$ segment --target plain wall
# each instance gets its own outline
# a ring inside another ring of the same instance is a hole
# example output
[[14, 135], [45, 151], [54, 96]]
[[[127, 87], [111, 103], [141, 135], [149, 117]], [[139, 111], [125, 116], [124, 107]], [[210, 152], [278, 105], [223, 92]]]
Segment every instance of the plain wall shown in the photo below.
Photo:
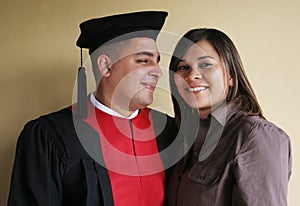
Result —
[[[0, 142], [0, 205], [6, 205], [12, 167], [18, 135], [26, 122], [43, 114], [57, 110], [72, 103], [72, 94], [79, 62], [79, 50], [75, 45], [79, 32], [79, 23], [90, 18], [125, 12], [145, 10], [165, 10], [170, 12], [163, 30], [181, 35], [191, 28], [202, 27], [214, 27], [222, 30], [230, 36], [235, 43], [240, 53], [249, 78], [255, 90], [266, 117], [282, 128], [290, 135], [293, 149], [293, 172], [289, 185], [288, 201], [290, 206], [299, 206], [300, 178], [300, 156], [299, 123], [300, 83], [299, 79], [300, 15], [300, 1], [294, 0], [254, 0], [250, 1], [240, 0], [211, 0], [207, 1], [197, 0], [152, 0], [148, 1], [136, 0], [94, 0], [86, 1], [36, 0], [18, 1], [14, 0], [6, 1], [2, 0], [0, 18], [1, 63], [0, 86], [1, 91]], [[170, 103], [160, 97], [154, 103], [154, 107], [165, 107], [165, 112], [172, 112]], [[168, 59], [163, 59], [162, 67], [168, 67]]]

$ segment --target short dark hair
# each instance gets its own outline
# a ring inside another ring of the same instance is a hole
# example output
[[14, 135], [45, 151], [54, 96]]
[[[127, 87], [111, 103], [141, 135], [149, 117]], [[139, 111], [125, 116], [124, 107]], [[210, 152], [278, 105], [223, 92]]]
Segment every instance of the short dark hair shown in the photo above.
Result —
[[129, 45], [130, 43], [130, 39], [126, 39], [126, 40], [114, 42], [113, 43], [105, 44], [96, 49], [91, 55], [90, 53], [90, 57], [92, 68], [96, 83], [97, 86], [99, 82], [101, 78], [101, 76], [98, 68], [97, 61], [98, 57], [103, 54], [107, 55], [113, 61], [115, 61], [119, 59], [120, 57], [120, 53], [123, 49], [124, 47]]

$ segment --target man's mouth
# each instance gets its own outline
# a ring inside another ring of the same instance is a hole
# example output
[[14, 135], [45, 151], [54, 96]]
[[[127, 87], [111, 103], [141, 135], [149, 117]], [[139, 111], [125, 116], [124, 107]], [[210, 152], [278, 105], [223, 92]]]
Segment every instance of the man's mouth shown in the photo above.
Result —
[[156, 86], [156, 83], [142, 83], [143, 86], [147, 89], [151, 91], [154, 91]]

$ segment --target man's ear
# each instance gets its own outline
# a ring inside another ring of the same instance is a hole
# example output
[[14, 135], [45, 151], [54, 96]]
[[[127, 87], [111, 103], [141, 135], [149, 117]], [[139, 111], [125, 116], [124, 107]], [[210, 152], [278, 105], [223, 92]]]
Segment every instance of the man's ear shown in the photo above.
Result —
[[109, 77], [110, 75], [111, 60], [110, 57], [104, 54], [101, 54], [97, 59], [97, 63], [99, 70], [101, 76], [104, 77]]

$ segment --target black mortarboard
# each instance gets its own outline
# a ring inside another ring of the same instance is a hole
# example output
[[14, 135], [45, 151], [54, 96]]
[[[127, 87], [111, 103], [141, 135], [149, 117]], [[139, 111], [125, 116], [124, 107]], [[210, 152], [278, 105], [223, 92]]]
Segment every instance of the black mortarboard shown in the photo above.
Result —
[[[102, 45], [108, 42], [118, 39], [117, 41], [123, 40], [136, 37], [147, 37], [151, 38], [155, 40], [164, 23], [168, 13], [163, 11], [141, 11], [143, 12], [138, 12], [121, 14], [99, 18], [91, 19], [81, 23], [80, 25], [81, 33], [76, 43], [81, 49], [84, 48], [89, 49], [89, 54], [90, 54]], [[78, 97], [77, 101], [78, 103], [78, 114], [80, 118], [85, 118], [87, 114], [86, 91], [86, 84], [85, 69], [81, 66], [78, 72], [78, 89], [77, 93]], [[124, 38], [117, 39], [122, 35], [124, 35]]]
[[143, 12], [139, 12], [122, 14], [92, 19], [85, 21], [80, 24], [81, 33], [77, 41], [76, 45], [81, 48], [85, 48], [89, 49], [90, 54], [100, 46], [105, 43], [117, 37], [127, 34], [131, 33], [132, 36], [129, 35], [130, 38], [137, 37], [147, 37], [151, 38], [156, 39], [156, 38], [164, 23], [165, 19], [168, 14], [167, 12], [157, 11], [145, 11]]

